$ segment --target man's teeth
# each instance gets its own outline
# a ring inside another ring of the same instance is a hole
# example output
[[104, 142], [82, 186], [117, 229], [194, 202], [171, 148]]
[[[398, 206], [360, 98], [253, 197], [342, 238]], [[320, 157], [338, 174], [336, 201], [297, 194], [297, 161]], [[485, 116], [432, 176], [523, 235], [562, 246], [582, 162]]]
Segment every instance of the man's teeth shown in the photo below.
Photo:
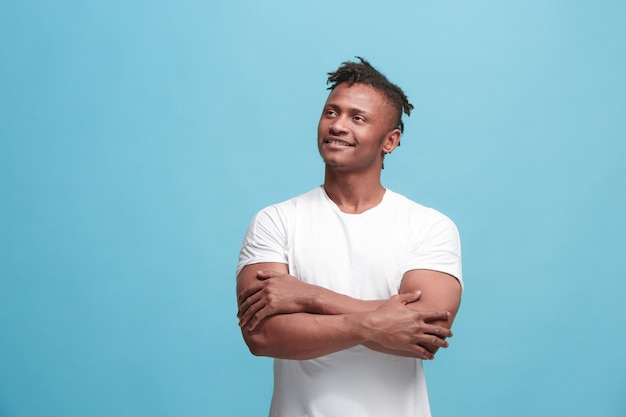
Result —
[[328, 139], [327, 142], [327, 143], [342, 146], [353, 146], [353, 145], [347, 142], [339, 140]]

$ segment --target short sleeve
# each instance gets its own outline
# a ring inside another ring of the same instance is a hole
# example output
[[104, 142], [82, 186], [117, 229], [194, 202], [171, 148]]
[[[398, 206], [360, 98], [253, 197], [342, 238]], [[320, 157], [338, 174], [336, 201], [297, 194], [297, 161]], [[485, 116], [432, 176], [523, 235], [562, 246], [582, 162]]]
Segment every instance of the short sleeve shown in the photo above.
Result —
[[245, 266], [252, 264], [264, 262], [271, 262], [288, 263], [287, 252], [287, 238], [285, 224], [280, 212], [276, 206], [270, 206], [257, 214], [252, 220], [246, 232], [240, 253], [236, 274], [238, 275]]
[[420, 227], [416, 229], [409, 256], [409, 264], [407, 270], [420, 269], [428, 269], [446, 273], [455, 277], [463, 288], [460, 238], [456, 225], [446, 216], [436, 211], [431, 209], [429, 221]]

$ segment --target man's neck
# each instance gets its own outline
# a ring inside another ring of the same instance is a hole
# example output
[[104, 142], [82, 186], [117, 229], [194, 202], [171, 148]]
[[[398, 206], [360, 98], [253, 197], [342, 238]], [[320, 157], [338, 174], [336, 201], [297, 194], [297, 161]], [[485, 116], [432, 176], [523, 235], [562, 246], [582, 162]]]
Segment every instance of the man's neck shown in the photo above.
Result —
[[355, 174], [339, 174], [327, 168], [324, 183], [324, 188], [328, 196], [339, 208], [342, 212], [352, 214], [358, 214], [377, 206], [382, 200], [385, 193], [385, 189], [380, 182], [380, 175], [374, 176], [366, 176]]

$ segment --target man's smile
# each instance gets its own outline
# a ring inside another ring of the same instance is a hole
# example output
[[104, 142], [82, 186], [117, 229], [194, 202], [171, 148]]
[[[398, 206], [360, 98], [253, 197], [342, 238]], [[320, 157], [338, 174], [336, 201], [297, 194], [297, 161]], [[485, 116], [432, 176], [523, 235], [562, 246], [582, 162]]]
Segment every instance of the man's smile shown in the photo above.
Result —
[[348, 142], [348, 141], [338, 138], [334, 137], [326, 137], [323, 139], [323, 143], [337, 146], [346, 147], [354, 147], [357, 145], [356, 144]]

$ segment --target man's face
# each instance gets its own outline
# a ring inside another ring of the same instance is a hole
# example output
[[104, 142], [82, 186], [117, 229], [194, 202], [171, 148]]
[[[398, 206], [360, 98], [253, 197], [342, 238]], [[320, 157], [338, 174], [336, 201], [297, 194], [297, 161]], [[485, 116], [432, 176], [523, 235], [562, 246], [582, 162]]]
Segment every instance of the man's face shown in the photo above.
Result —
[[357, 83], [350, 85], [343, 83], [337, 86], [330, 94], [325, 104], [318, 126], [318, 146], [320, 154], [328, 166], [345, 170], [355, 171], [371, 169], [381, 170], [383, 153], [392, 151], [399, 141], [400, 133], [395, 127], [396, 111], [384, 93], [366, 84]]

